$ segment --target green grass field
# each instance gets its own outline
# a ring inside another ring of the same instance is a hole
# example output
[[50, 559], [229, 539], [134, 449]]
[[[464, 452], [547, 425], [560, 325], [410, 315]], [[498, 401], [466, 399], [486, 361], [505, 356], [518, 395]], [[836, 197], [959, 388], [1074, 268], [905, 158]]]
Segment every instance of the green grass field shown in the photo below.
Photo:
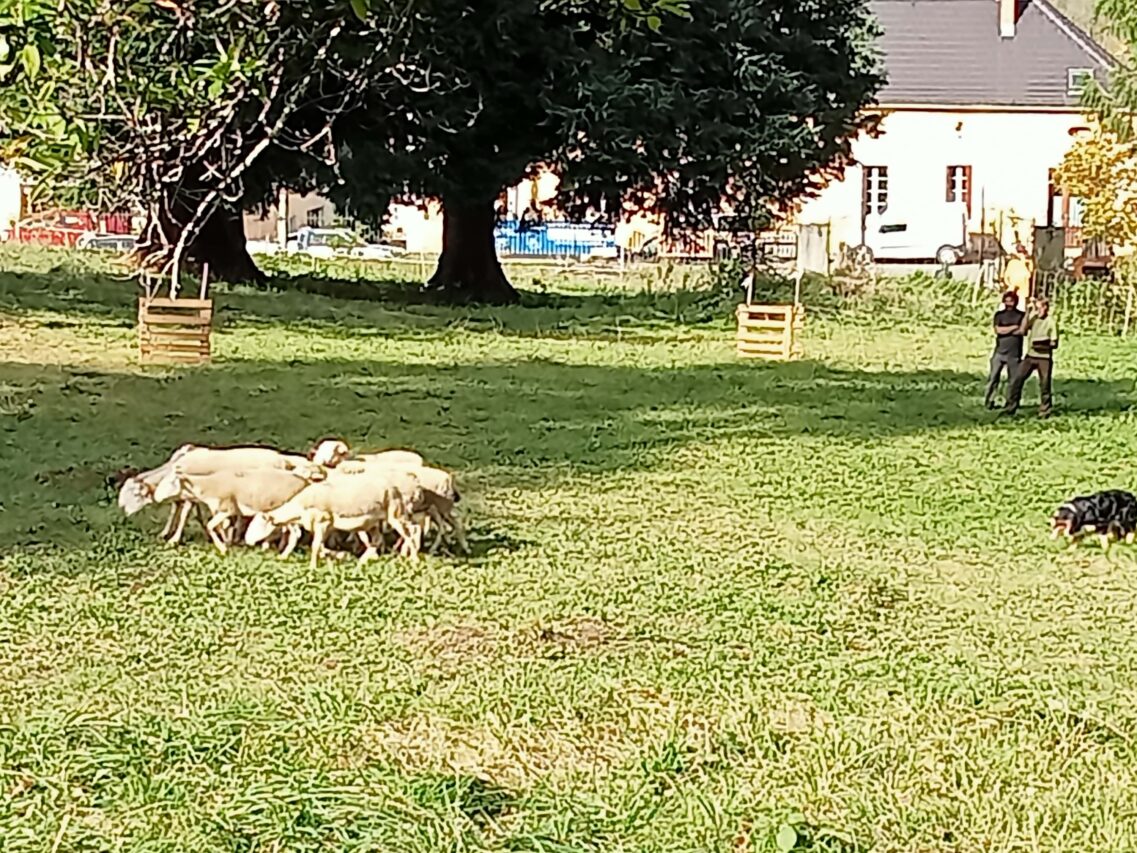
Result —
[[[206, 369], [140, 369], [134, 364], [134, 287], [51, 258], [0, 257], [0, 466], [0, 852], [83, 851], [414, 851], [594, 851], [600, 853], [703, 851], [1119, 851], [1137, 848], [1137, 551], [1064, 550], [1047, 539], [1048, 512], [1074, 491], [1137, 486], [1137, 341], [1069, 334], [1059, 356], [1056, 418], [1034, 418], [1035, 385], [1020, 420], [995, 423], [979, 406], [988, 348], [988, 305], [950, 311], [925, 294], [922, 311], [817, 311], [809, 318], [805, 360], [776, 366], [735, 361], [729, 319], [700, 325], [682, 321], [699, 294], [527, 296], [526, 308], [456, 311], [418, 304], [347, 301], [301, 294], [222, 293], [216, 364]], [[151, 466], [182, 442], [264, 441], [300, 448], [331, 432], [360, 447], [411, 446], [460, 473], [474, 558], [322, 565], [243, 552], [222, 560], [196, 534], [181, 550], [158, 546], [159, 513], [124, 520], [102, 480], [121, 465]]]

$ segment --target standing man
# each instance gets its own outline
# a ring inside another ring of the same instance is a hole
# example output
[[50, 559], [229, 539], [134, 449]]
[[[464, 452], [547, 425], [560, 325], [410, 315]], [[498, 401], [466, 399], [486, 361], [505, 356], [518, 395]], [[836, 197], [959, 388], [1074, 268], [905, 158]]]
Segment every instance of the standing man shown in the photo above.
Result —
[[1018, 294], [1012, 291], [1006, 291], [1002, 297], [1003, 309], [995, 313], [993, 322], [996, 339], [995, 348], [990, 361], [990, 369], [985, 396], [985, 404], [988, 409], [995, 409], [995, 395], [1005, 366], [1009, 385], [1018, 372], [1022, 355], [1022, 335], [1020, 328], [1026, 316], [1018, 307]]
[[1026, 355], [1012, 379], [1008, 392], [1008, 398], [1003, 414], [1015, 415], [1020, 405], [1023, 386], [1032, 373], [1037, 370], [1040, 384], [1040, 402], [1039, 417], [1046, 418], [1052, 413], [1052, 389], [1053, 355], [1059, 344], [1059, 332], [1056, 318], [1050, 314], [1049, 299], [1037, 298], [1033, 310], [1029, 311], [1020, 327], [1020, 333], [1026, 337]]

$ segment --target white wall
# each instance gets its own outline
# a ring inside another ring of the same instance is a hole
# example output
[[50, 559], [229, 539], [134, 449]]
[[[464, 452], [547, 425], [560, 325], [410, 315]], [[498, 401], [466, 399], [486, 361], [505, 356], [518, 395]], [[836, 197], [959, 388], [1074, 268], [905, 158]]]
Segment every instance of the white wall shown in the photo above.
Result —
[[[1001, 216], [1007, 229], [1018, 219], [1015, 231], [1019, 238], [1028, 237], [1034, 224], [1046, 224], [1049, 170], [1057, 167], [1074, 141], [1070, 129], [1085, 126], [1084, 118], [1070, 113], [894, 111], [885, 117], [880, 138], [863, 137], [854, 144], [854, 159], [866, 166], [885, 166], [889, 169], [890, 207], [901, 204], [909, 217], [921, 210], [946, 203], [946, 170], [949, 165], [973, 167], [971, 231], [978, 231], [985, 207], [988, 232]], [[862, 168], [850, 167], [843, 181], [829, 185], [819, 198], [805, 204], [797, 219], [806, 224], [832, 223], [834, 249], [842, 242], [855, 246], [860, 240]], [[1006, 231], [1002, 236], [1005, 248], [1013, 238]]]
[[[308, 214], [310, 210], [320, 210], [321, 227], [332, 227], [336, 215], [335, 208], [331, 202], [316, 194], [306, 194], [288, 193], [288, 234], [292, 233], [308, 224]], [[258, 240], [275, 241], [277, 236], [277, 215], [274, 207], [270, 206], [269, 211], [263, 216], [247, 213], [244, 216], [245, 235], [247, 240]]]
[[16, 172], [0, 165], [0, 239], [5, 239], [12, 225], [19, 219], [21, 210], [21, 184], [20, 179]]

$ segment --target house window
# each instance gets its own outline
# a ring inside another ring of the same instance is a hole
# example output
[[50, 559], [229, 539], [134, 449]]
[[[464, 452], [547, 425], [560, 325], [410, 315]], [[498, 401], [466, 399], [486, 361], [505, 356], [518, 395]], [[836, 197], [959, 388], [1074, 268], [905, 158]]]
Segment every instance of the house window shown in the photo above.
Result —
[[1085, 68], [1070, 68], [1067, 72], [1067, 89], [1068, 95], [1075, 97], [1080, 97], [1083, 93], [1087, 85], [1095, 79], [1093, 70]]
[[308, 227], [315, 228], [323, 227], [323, 208], [312, 208], [307, 211], [306, 216], [306, 223]]
[[969, 217], [972, 211], [972, 166], [948, 166], [946, 173], [946, 202], [955, 203], [961, 202], [965, 204]]
[[863, 189], [863, 200], [865, 213], [883, 214], [888, 208], [888, 167], [876, 166], [866, 166], [864, 170]]

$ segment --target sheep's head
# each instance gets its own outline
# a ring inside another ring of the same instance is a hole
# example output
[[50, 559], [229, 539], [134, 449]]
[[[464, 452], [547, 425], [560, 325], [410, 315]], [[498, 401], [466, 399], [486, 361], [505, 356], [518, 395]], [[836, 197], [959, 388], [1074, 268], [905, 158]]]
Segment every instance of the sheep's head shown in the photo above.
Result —
[[154, 493], [146, 484], [136, 477], [132, 477], [123, 483], [118, 496], [118, 504], [127, 516], [135, 514], [145, 506], [154, 502]]
[[248, 546], [255, 546], [263, 542], [276, 531], [277, 527], [267, 514], [260, 513], [253, 516], [249, 522], [245, 534], [245, 541]]
[[325, 439], [318, 442], [309, 453], [309, 458], [313, 463], [329, 467], [335, 467], [350, 456], [350, 449], [344, 441], [336, 439]]

